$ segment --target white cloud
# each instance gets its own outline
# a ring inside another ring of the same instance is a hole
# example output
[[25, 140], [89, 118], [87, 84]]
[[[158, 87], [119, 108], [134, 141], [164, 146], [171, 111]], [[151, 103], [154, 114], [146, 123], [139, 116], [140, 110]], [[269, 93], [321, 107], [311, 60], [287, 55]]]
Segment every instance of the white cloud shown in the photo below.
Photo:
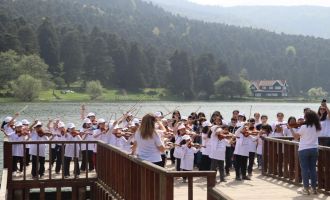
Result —
[[324, 6], [330, 7], [330, 0], [188, 0], [190, 1], [201, 4], [208, 5], [213, 5], [228, 6], [247, 5], [280, 5], [285, 6], [304, 5]]

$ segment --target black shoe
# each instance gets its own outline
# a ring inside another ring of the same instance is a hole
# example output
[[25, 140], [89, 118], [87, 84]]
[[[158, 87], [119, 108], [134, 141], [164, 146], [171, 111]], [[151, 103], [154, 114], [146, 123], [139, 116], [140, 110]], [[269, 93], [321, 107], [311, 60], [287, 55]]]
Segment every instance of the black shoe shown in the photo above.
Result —
[[241, 181], [243, 180], [239, 177], [236, 177], [235, 180], [237, 181]]
[[230, 173], [228, 172], [227, 171], [226, 176], [230, 176]]
[[251, 172], [247, 174], [249, 175], [247, 176], [252, 176], [252, 172]]
[[224, 179], [221, 179], [220, 182], [228, 182]]
[[242, 178], [244, 179], [242, 180], [250, 180], [252, 179], [247, 176], [246, 176]]

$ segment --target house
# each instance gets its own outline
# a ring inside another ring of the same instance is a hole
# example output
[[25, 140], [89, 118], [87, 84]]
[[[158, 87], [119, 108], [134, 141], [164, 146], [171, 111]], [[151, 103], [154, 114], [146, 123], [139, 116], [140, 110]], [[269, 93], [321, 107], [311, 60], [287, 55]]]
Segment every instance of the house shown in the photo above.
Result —
[[251, 81], [251, 83], [250, 88], [253, 96], [256, 97], [287, 97], [288, 95], [288, 85], [286, 80], [259, 80], [255, 81]]

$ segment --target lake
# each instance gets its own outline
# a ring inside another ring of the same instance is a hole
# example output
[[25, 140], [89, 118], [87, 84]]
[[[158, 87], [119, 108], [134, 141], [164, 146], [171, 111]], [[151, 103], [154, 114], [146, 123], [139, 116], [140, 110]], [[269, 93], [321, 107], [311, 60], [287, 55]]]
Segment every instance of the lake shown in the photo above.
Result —
[[[146, 113], [161, 111], [166, 114], [176, 108], [180, 111], [182, 115], [188, 116], [193, 111], [204, 112], [208, 118], [209, 118], [213, 111], [217, 110], [221, 112], [225, 120], [230, 120], [232, 111], [236, 109], [244, 113], [249, 118], [250, 108], [252, 117], [254, 112], [259, 112], [268, 115], [270, 123], [275, 120], [277, 112], [284, 112], [286, 119], [291, 116], [299, 117], [303, 114], [303, 110], [305, 107], [309, 107], [314, 110], [317, 110], [320, 104], [316, 103], [278, 103], [240, 102], [174, 102], [157, 101], [153, 102], [141, 102], [136, 105], [138, 117], [142, 117]], [[25, 118], [31, 122], [35, 119], [39, 119], [46, 124], [48, 122], [48, 118], [61, 118], [65, 123], [72, 122], [78, 126], [81, 124], [80, 115], [80, 107], [81, 103], [64, 103], [20, 103], [0, 104], [1, 117], [2, 121], [6, 116], [11, 116], [16, 112], [28, 105], [27, 109], [23, 111], [18, 119], [21, 120]], [[112, 119], [116, 118], [136, 104], [136, 102], [118, 102], [116, 103], [90, 103], [86, 104], [86, 112], [94, 112], [98, 118], [105, 118], [107, 121], [112, 115]], [[3, 135], [1, 133], [0, 154], [0, 169], [2, 169], [3, 153], [2, 155]]]

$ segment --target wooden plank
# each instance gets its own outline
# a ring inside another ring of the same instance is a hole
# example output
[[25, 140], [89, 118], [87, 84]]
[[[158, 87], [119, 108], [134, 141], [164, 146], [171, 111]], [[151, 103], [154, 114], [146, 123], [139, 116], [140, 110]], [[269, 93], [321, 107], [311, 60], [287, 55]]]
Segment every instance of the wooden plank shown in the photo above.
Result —
[[45, 198], [46, 200], [45, 192], [45, 188], [44, 187], [40, 187], [40, 199], [44, 200]]
[[188, 177], [188, 200], [193, 200], [193, 178], [192, 177]]
[[289, 178], [289, 148], [288, 144], [284, 144], [283, 161], [284, 159], [283, 163], [284, 161], [284, 170], [283, 177], [285, 178]]
[[57, 200], [61, 200], [62, 199], [62, 195], [61, 197], [62, 194], [61, 191], [61, 187], [56, 187], [56, 198]]

